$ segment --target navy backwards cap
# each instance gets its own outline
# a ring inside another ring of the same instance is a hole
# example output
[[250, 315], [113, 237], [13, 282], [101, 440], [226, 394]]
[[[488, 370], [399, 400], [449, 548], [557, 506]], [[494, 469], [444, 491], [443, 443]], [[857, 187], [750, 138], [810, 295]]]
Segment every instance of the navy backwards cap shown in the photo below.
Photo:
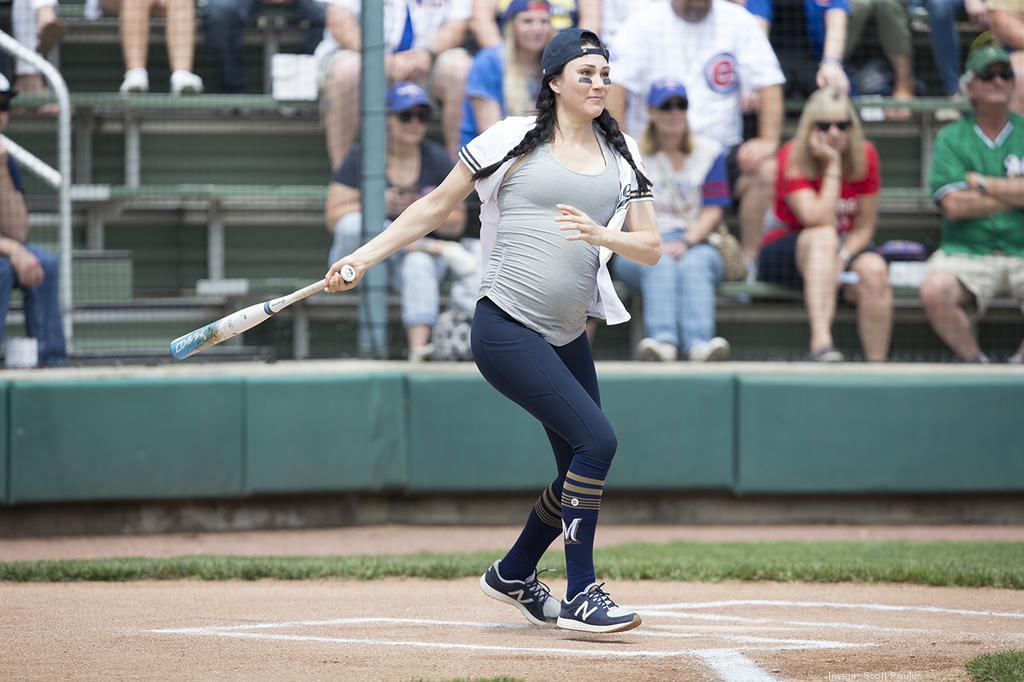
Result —
[[[570, 28], [559, 32], [548, 44], [543, 53], [541, 62], [542, 72], [542, 77], [547, 77], [573, 60], [589, 54], [602, 55], [606, 60], [610, 57], [608, 50], [593, 31], [576, 28]], [[588, 42], [596, 45], [599, 47], [581, 47], [582, 42]]]
[[417, 106], [425, 106], [432, 109], [432, 102], [424, 89], [415, 83], [408, 81], [403, 81], [392, 86], [387, 95], [387, 107], [390, 112], [403, 112]]
[[681, 81], [669, 78], [665, 78], [657, 81], [652, 84], [648, 96], [647, 102], [649, 106], [655, 107], [659, 107], [672, 98], [679, 98], [684, 100], [688, 100], [687, 92], [684, 85]]

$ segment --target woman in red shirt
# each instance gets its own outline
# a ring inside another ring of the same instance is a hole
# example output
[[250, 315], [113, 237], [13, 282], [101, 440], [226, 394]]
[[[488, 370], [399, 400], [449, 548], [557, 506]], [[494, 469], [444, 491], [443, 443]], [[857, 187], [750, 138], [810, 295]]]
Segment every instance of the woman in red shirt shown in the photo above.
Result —
[[880, 183], [879, 160], [874, 146], [864, 138], [862, 128], [848, 97], [835, 89], [822, 89], [813, 94], [806, 104], [794, 138], [778, 152], [775, 210], [769, 214], [759, 257], [759, 279], [803, 290], [810, 324], [810, 360], [836, 362], [844, 359], [833, 343], [831, 329], [840, 288], [845, 299], [857, 307], [858, 331], [867, 361], [885, 361], [888, 356], [892, 325], [892, 293], [886, 261], [870, 248], [877, 225]]

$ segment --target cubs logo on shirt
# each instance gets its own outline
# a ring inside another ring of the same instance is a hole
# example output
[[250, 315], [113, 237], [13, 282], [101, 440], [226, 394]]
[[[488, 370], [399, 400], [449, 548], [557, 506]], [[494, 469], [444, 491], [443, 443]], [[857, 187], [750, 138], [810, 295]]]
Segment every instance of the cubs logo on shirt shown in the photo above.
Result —
[[707, 85], [714, 92], [720, 94], [731, 94], [739, 88], [739, 80], [737, 68], [737, 60], [733, 54], [726, 52], [721, 52], [712, 56], [705, 65], [704, 74]]

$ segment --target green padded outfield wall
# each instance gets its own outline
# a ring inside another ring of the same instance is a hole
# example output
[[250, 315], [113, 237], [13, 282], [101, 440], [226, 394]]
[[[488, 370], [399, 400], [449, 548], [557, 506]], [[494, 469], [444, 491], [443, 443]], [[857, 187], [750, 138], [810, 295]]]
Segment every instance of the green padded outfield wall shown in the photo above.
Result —
[[1024, 376], [919, 376], [889, 375], [739, 376], [739, 462], [737, 491], [741, 493], [915, 493], [1024, 491]]
[[12, 383], [9, 394], [11, 439], [10, 496], [11, 503], [96, 500], [213, 497], [231, 497], [241, 495], [243, 468], [243, 378], [167, 379], [154, 380], [30, 381]]
[[376, 491], [401, 487], [405, 480], [406, 427], [405, 416], [405, 382], [402, 373], [386, 373], [313, 377], [273, 377], [248, 379], [245, 391], [246, 433], [246, 493], [364, 490]]
[[[542, 427], [519, 407], [495, 391], [479, 376], [469, 372], [456, 375], [409, 374], [409, 489], [416, 492], [449, 491], [535, 490], [544, 487], [555, 475], [554, 459]], [[734, 378], [730, 375], [683, 376], [609, 375], [600, 377], [603, 404], [619, 437], [619, 450], [609, 478], [611, 484], [624, 488], [660, 489], [731, 488], [733, 477], [733, 428]]]

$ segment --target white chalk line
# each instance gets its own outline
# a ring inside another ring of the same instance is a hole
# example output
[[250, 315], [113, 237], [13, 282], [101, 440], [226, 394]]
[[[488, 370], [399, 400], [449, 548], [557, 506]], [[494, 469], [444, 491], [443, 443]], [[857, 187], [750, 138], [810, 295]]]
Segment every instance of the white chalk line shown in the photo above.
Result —
[[1024, 612], [959, 609], [925, 606], [915, 606], [868, 603], [846, 603], [811, 601], [755, 600], [724, 600], [722, 601], [694, 602], [638, 606], [632, 607], [640, 611], [654, 612], [659, 611], [695, 610], [742, 606], [764, 606], [794, 608], [823, 608], [904, 612], [935, 613], [941, 614], [986, 617], [998, 617], [1016, 619], [1024, 619]]
[[754, 625], [764, 625], [779, 624], [785, 626], [804, 628], [822, 628], [849, 629], [873, 632], [883, 632], [913, 634], [921, 634], [932, 630], [916, 628], [904, 628], [852, 623], [835, 622], [795, 621], [714, 614], [681, 613], [672, 611], [651, 610], [645, 607], [636, 610], [642, 615], [664, 617], [687, 620], [739, 623]]
[[726, 682], [776, 682], [777, 678], [772, 675], [744, 656], [737, 651], [719, 650], [698, 650], [694, 652]]

